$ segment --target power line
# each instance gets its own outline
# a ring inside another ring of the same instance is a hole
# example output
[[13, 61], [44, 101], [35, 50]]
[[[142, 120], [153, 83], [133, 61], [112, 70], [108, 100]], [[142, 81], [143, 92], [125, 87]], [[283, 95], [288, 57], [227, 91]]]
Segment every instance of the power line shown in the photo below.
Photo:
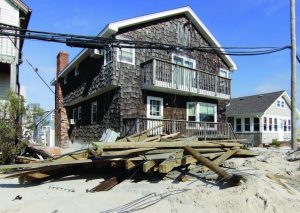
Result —
[[67, 34], [48, 32], [32, 30], [23, 29], [5, 25], [1, 25], [0, 28], [0, 35], [17, 37], [22, 39], [39, 40], [43, 41], [63, 43], [69, 46], [74, 47], [88, 48], [99, 49], [106, 49], [111, 47], [124, 48], [146, 49], [169, 50], [179, 50], [198, 51], [211, 54], [225, 55], [240, 56], [250, 56], [270, 54], [288, 49], [291, 47], [289, 45], [278, 47], [273, 47], [269, 46], [263, 47], [238, 47], [234, 46], [228, 47], [206, 46], [194, 46], [194, 47], [153, 42], [128, 40], [108, 38], [103, 38], [96, 36], [85, 36], [81, 35]]

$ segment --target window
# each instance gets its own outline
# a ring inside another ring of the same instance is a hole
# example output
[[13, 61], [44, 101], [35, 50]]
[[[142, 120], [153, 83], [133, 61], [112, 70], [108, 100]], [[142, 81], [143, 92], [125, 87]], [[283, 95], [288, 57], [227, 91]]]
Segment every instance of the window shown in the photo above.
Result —
[[274, 118], [274, 131], [278, 131], [278, 123], [277, 118]]
[[104, 50], [104, 65], [106, 65], [111, 62], [112, 62], [112, 48], [108, 48], [110, 49]]
[[285, 133], [287, 130], [287, 121], [285, 120], [283, 120], [284, 128]]
[[250, 130], [250, 118], [245, 118], [244, 121], [244, 125], [245, 123], [244, 127], [244, 131], [245, 131], [249, 132]]
[[272, 118], [269, 118], [269, 131], [272, 131]]
[[197, 107], [197, 103], [187, 103], [187, 120], [190, 121], [196, 121], [196, 116], [197, 112], [196, 114]]
[[285, 101], [283, 100], [277, 100], [276, 105], [278, 108], [284, 108], [285, 106]]
[[268, 118], [264, 117], [264, 124], [263, 122], [264, 127], [264, 131], [267, 131], [267, 119]]
[[133, 48], [118, 48], [117, 51], [117, 60], [118, 62], [122, 62], [130, 64], [135, 65], [135, 49]]
[[91, 123], [93, 124], [97, 122], [97, 102], [95, 101], [96, 102], [92, 102], [91, 107]]
[[229, 71], [225, 69], [222, 69], [222, 67], [219, 71], [219, 76], [227, 78], [229, 78]]
[[236, 132], [241, 132], [241, 128], [242, 130], [241, 125], [241, 118], [237, 118], [236, 121]]
[[253, 119], [254, 125], [254, 131], [260, 131], [260, 119], [256, 117]]
[[81, 106], [79, 106], [78, 109], [78, 120], [81, 120], [82, 116], [81, 111]]
[[281, 105], [281, 101], [279, 100], [277, 100], [277, 107], [280, 107]]
[[[193, 59], [188, 58], [188, 57], [176, 55], [177, 54], [172, 54], [172, 63], [176, 65], [173, 65], [172, 68], [173, 69], [172, 76], [172, 83], [180, 87], [185, 87], [187, 88], [193, 86], [191, 87], [196, 87], [196, 77], [195, 72], [190, 72], [186, 69], [184, 67], [195, 69], [196, 67], [196, 61]], [[175, 66], [177, 65], [181, 65], [179, 66]]]
[[67, 83], [67, 76], [65, 76], [63, 82], [64, 80], [64, 85], [68, 84]]
[[77, 66], [74, 71], [74, 75], [77, 76], [79, 75], [79, 71]]
[[163, 117], [163, 98], [155, 97], [148, 96], [147, 99], [147, 115], [148, 117], [161, 118]]
[[200, 121], [209, 122], [215, 122], [216, 118], [216, 105], [203, 103], [200, 103], [200, 108], [199, 115]]
[[78, 116], [77, 112], [77, 108], [73, 108], [73, 117], [72, 118], [76, 121]]
[[285, 105], [284, 101], [281, 101], [281, 108], [284, 108], [285, 106]]

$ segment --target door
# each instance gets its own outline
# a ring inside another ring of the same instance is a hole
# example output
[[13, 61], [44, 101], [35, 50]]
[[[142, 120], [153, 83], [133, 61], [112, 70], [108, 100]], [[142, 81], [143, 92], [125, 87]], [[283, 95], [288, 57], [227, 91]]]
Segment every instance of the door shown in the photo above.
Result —
[[[147, 129], [153, 128], [158, 126], [162, 125], [163, 113], [163, 98], [157, 97], [148, 96], [147, 99], [147, 118], [150, 118], [148, 119], [147, 120]], [[159, 127], [154, 129], [149, 132], [149, 135], [155, 135], [162, 134], [163, 130], [163, 127]]]
[[[177, 89], [184, 90], [188, 90], [192, 87], [196, 87], [196, 71], [191, 70], [195, 68], [195, 60], [184, 57], [183, 56], [173, 55], [172, 58], [172, 63], [181, 66], [173, 66], [172, 69], [173, 70], [172, 75], [172, 82], [173, 86]], [[187, 69], [183, 67], [191, 68], [192, 69]]]

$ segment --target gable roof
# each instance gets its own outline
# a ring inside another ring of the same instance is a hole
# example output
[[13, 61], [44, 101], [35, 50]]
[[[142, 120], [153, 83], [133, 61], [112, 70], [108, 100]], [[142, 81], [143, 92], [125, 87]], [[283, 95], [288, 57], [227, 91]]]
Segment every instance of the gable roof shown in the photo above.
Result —
[[231, 99], [229, 104], [226, 108], [226, 115], [229, 116], [235, 115], [250, 114], [255, 114], [253, 113], [261, 114], [265, 112], [280, 96], [284, 94], [286, 97], [285, 98], [289, 106], [290, 103], [289, 98], [286, 92], [284, 91], [279, 91], [277, 92], [276, 92], [261, 94], [249, 96], [240, 97]]
[[[204, 37], [210, 45], [215, 47], [219, 47], [221, 51], [225, 52], [225, 51], [203, 23], [190, 7], [184, 7], [165, 11], [151, 14], [137, 17], [116, 22], [111, 23], [106, 26], [98, 35], [100, 37], [107, 38], [117, 33], [121, 29], [153, 21], [183, 14], [185, 14], [194, 25]], [[62, 77], [74, 68], [81, 61], [88, 56], [88, 49], [84, 49], [74, 58], [58, 76], [58, 78]], [[219, 55], [229, 67], [231, 71], [237, 70], [237, 66], [230, 56], [223, 54]], [[51, 82], [52, 86], [55, 82], [55, 79]]]

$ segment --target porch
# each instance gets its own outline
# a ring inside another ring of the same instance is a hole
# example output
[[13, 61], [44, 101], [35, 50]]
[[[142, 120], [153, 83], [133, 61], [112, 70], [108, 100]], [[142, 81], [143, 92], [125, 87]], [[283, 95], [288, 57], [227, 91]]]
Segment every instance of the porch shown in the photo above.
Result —
[[228, 100], [230, 99], [231, 85], [231, 79], [227, 78], [214, 74], [202, 71], [173, 63], [160, 59], [153, 58], [141, 64], [142, 74], [142, 85], [144, 89], [155, 91], [159, 91], [179, 94], [193, 96], [199, 96], [212, 98], [217, 99], [223, 99]]
[[236, 139], [236, 137], [230, 124], [231, 123], [215, 122], [200, 122], [180, 120], [164, 119], [159, 119], [145, 118], [142, 117], [138, 118], [123, 118], [123, 130], [122, 132], [123, 136], [133, 135], [133, 134], [141, 132], [148, 129], [155, 128], [149, 132], [149, 136], [163, 134], [170, 134], [180, 132], [186, 137], [190, 137], [194, 136], [201, 140], [218, 139]]

